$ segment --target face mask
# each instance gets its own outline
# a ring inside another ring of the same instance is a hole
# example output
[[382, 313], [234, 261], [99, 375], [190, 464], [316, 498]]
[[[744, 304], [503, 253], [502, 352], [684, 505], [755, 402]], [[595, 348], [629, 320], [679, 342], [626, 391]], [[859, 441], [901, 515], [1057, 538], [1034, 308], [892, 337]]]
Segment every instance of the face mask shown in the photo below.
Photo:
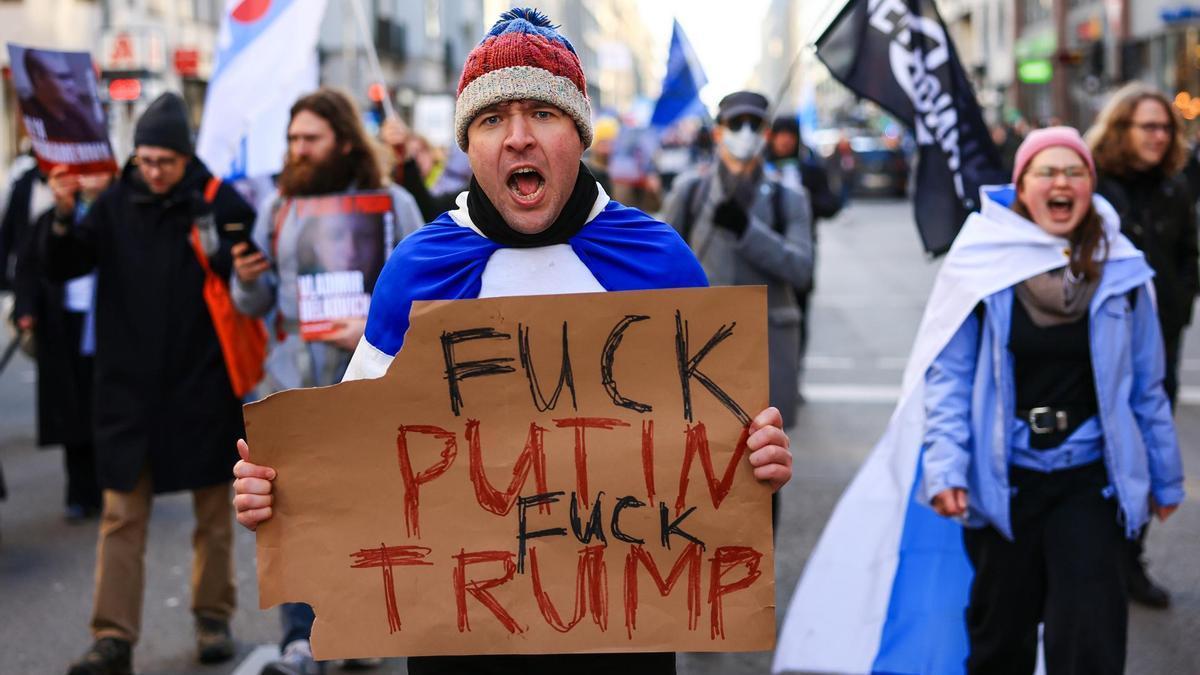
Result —
[[743, 125], [739, 130], [733, 131], [725, 128], [722, 138], [722, 146], [736, 159], [740, 161], [746, 161], [752, 158], [761, 148], [763, 141], [762, 136], [747, 125]]

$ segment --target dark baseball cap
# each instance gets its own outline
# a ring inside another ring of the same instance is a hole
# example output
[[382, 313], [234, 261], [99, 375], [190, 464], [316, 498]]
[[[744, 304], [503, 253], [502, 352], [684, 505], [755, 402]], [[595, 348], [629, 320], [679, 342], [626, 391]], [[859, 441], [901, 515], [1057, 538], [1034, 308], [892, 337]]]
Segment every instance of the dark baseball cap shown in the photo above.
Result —
[[766, 97], [756, 92], [748, 91], [739, 91], [726, 95], [718, 104], [717, 122], [723, 124], [729, 120], [744, 115], [750, 115], [762, 119], [766, 118], [769, 105]]

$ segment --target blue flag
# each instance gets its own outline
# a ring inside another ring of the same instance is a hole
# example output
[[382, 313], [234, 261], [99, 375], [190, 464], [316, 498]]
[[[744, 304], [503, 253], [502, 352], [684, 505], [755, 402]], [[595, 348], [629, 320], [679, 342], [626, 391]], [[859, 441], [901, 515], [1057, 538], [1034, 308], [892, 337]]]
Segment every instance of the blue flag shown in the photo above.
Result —
[[661, 128], [667, 127], [688, 113], [703, 106], [699, 96], [701, 88], [709, 82], [680, 24], [675, 20], [673, 28], [673, 33], [668, 55], [667, 73], [664, 79], [660, 96], [656, 104], [650, 123], [650, 127]]

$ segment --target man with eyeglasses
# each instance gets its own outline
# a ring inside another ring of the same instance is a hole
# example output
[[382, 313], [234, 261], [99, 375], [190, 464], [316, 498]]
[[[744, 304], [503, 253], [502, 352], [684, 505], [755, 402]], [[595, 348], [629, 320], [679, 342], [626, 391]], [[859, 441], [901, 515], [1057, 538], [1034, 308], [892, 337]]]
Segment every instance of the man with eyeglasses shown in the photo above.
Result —
[[232, 272], [231, 246], [254, 218], [254, 211], [231, 186], [218, 182], [194, 154], [185, 102], [176, 94], [165, 94], [149, 106], [134, 129], [135, 152], [116, 184], [101, 195], [80, 223], [74, 223], [74, 204], [60, 202], [46, 247], [45, 262], [48, 276], [60, 282], [95, 270], [95, 450], [97, 475], [103, 491], [91, 630], [95, 644], [68, 670], [71, 675], [130, 674], [132, 648], [140, 636], [146, 535], [154, 494], [191, 490], [196, 523], [193, 539], [192, 601], [199, 661], [209, 664], [227, 660], [235, 654], [228, 623], [235, 607], [230, 471], [237, 458], [233, 443], [244, 434], [240, 402], [234, 392], [203, 290], [206, 276], [197, 250], [203, 251], [209, 267], [223, 280]]
[[663, 220], [673, 225], [694, 250], [712, 285], [767, 285], [768, 291], [770, 374], [770, 404], [781, 411], [785, 429], [793, 425], [799, 401], [798, 393], [801, 311], [793, 289], [806, 290], [812, 282], [813, 258], [810, 203], [806, 191], [782, 184], [775, 174], [765, 174], [763, 153], [768, 133], [768, 100], [757, 92], [739, 91], [724, 97], [719, 104], [716, 127], [713, 132], [718, 161], [677, 177], [662, 212]]
[[[1098, 179], [1096, 191], [1110, 201], [1121, 217], [1121, 230], [1144, 254], [1155, 273], [1154, 285], [1166, 363], [1164, 386], [1173, 407], [1176, 403], [1182, 332], [1192, 321], [1193, 301], [1200, 286], [1200, 247], [1197, 240], [1195, 200], [1181, 171], [1186, 163], [1187, 148], [1182, 131], [1182, 121], [1172, 104], [1162, 93], [1142, 83], [1132, 83], [1115, 92], [1086, 136], [1096, 161]], [[1142, 555], [1146, 529], [1130, 544], [1127, 569], [1129, 598], [1147, 607], [1165, 609], [1170, 605], [1170, 594], [1148, 577]]]

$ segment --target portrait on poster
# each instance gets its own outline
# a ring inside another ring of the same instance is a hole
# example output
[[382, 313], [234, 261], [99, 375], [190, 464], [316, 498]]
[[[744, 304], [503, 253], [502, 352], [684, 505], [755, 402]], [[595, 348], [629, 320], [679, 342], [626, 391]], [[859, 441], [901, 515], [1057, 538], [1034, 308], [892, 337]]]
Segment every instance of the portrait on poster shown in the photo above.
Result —
[[295, 222], [297, 273], [296, 281], [301, 336], [307, 340], [323, 340], [335, 333], [344, 322], [365, 321], [372, 291], [382, 269], [394, 226], [392, 198], [387, 192], [364, 192], [297, 199], [290, 213]]
[[8, 47], [13, 81], [24, 126], [43, 172], [61, 164], [74, 173], [116, 171], [117, 165], [109, 139], [106, 115], [98, 97], [96, 72], [89, 53], [28, 48], [10, 43]]

